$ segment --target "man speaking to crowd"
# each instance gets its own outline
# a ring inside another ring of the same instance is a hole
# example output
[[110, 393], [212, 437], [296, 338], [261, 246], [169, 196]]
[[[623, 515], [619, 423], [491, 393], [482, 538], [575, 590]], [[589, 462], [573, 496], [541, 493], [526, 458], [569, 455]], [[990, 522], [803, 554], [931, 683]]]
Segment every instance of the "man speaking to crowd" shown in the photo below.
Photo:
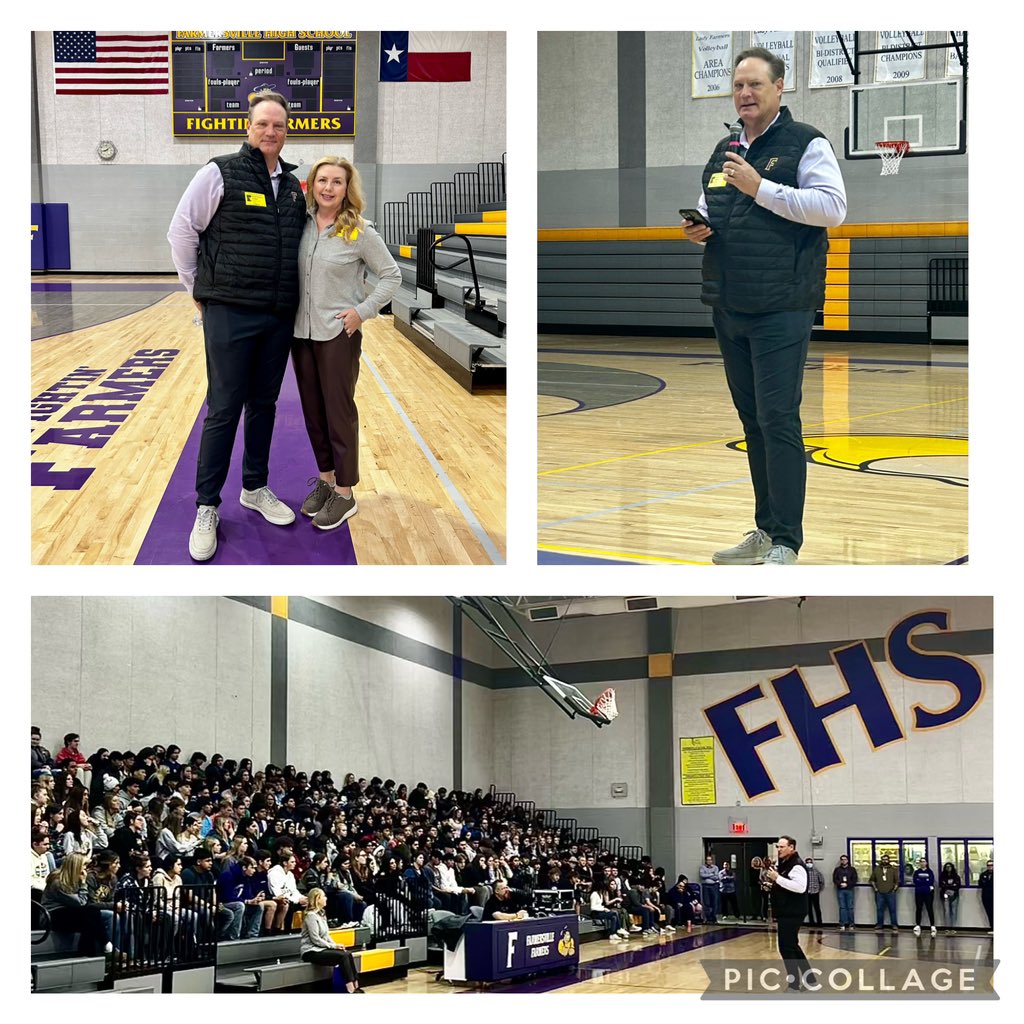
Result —
[[756, 526], [738, 545], [713, 553], [714, 564], [794, 564], [803, 541], [802, 525], [806, 480], [806, 462], [800, 417], [802, 378], [815, 311], [823, 306], [828, 228], [842, 223], [846, 214], [845, 188], [833, 149], [820, 130], [796, 121], [782, 102], [785, 62], [760, 46], [740, 52], [733, 69], [733, 97], [738, 119], [729, 136], [721, 139], [704, 169], [698, 209], [708, 223], [683, 220], [684, 233], [691, 242], [704, 243], [702, 302], [713, 307], [713, 321], [733, 401], [743, 426], [754, 493]]
[[795, 839], [789, 836], [781, 836], [776, 845], [778, 860], [776, 866], [767, 870], [763, 877], [773, 885], [770, 892], [773, 911], [777, 920], [779, 952], [785, 964], [788, 976], [788, 988], [793, 991], [801, 991], [805, 986], [801, 983], [810, 966], [799, 944], [799, 928], [808, 912], [808, 880], [807, 871], [797, 851]]

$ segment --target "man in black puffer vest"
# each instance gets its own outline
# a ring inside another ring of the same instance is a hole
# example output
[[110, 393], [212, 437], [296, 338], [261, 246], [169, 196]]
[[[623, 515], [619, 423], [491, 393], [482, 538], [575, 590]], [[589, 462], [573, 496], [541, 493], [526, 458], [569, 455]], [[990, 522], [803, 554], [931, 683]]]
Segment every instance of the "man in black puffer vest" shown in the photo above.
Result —
[[713, 553], [714, 564], [794, 564], [803, 541], [802, 523], [806, 480], [806, 460], [800, 417], [802, 376], [816, 309], [823, 307], [828, 227], [842, 223], [846, 213], [845, 190], [836, 157], [827, 139], [812, 126], [796, 122], [782, 102], [785, 62], [759, 46], [739, 53], [734, 66], [733, 97], [739, 118], [730, 136], [722, 138], [704, 169], [699, 209], [711, 226], [685, 219], [683, 232], [690, 241], [704, 244], [702, 302], [713, 307], [713, 321], [732, 398], [742, 423], [755, 498], [755, 528], [736, 546]]
[[778, 859], [776, 866], [765, 873], [765, 878], [773, 883], [770, 895], [773, 911], [777, 920], [779, 952], [786, 966], [788, 989], [798, 991], [805, 987], [800, 981], [810, 966], [799, 944], [799, 927], [808, 913], [807, 872], [797, 851], [795, 840], [788, 836], [781, 836], [776, 844]]
[[220, 498], [241, 413], [245, 410], [241, 504], [260, 513], [270, 523], [283, 526], [294, 522], [294, 511], [279, 501], [268, 486], [269, 455], [278, 397], [288, 359], [298, 298], [298, 246], [305, 222], [306, 204], [293, 166], [278, 159], [287, 134], [287, 101], [275, 92], [259, 92], [250, 97], [248, 140], [237, 153], [211, 159], [192, 179], [175, 212], [168, 234], [175, 268], [198, 308], [204, 330], [208, 382], [207, 405], [197, 468], [197, 515], [189, 540], [189, 555], [198, 562], [210, 559], [216, 551]]

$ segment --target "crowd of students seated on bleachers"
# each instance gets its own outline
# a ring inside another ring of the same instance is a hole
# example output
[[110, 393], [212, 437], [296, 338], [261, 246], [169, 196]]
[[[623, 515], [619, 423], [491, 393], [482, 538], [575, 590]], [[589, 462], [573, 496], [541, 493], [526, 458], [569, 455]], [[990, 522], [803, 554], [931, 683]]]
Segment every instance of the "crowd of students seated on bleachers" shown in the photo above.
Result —
[[700, 919], [700, 889], [682, 878], [673, 886], [647, 858], [631, 863], [531, 819], [523, 808], [497, 802], [483, 791], [457, 792], [347, 775], [338, 783], [328, 771], [299, 772], [292, 765], [255, 768], [249, 758], [236, 761], [195, 751], [185, 762], [177, 745], [144, 747], [137, 752], [100, 749], [87, 758], [78, 751], [79, 737], [69, 733], [56, 759], [43, 746], [34, 726], [32, 744], [32, 894], [47, 910], [53, 930], [80, 934], [80, 952], [127, 954], [139, 936], [124, 936], [123, 909], [144, 904], [167, 941], [188, 942], [205, 923], [223, 940], [289, 931], [313, 888], [327, 893], [327, 919], [337, 924], [377, 920], [398, 894], [411, 907], [468, 914], [470, 905], [482, 905], [499, 877], [527, 893], [540, 889], [569, 890], [578, 912], [609, 928], [613, 941], [654, 936]]

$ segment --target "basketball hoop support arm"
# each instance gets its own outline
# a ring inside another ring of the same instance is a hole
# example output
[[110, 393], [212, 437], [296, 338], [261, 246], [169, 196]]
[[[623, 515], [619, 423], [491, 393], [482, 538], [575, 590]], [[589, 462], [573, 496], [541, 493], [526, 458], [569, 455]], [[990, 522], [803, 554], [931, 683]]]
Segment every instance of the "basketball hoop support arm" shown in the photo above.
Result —
[[574, 718], [578, 715], [593, 721], [599, 728], [610, 721], [605, 716], [594, 712], [592, 702], [577, 688], [556, 678], [541, 651], [515, 618], [506, 600], [498, 597], [448, 597], [449, 601], [462, 612], [569, 717]]

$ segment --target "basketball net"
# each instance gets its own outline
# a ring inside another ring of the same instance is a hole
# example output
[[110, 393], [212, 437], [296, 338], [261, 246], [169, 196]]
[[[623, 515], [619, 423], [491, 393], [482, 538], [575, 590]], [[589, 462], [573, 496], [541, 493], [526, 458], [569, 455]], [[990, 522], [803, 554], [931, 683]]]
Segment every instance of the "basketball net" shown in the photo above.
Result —
[[615, 698], [615, 692], [613, 688], [609, 687], [604, 690], [596, 699], [590, 713], [602, 715], [609, 723], [619, 715]]
[[902, 159], [909, 149], [909, 142], [902, 140], [877, 141], [875, 144], [882, 161], [881, 176], [894, 175], [898, 174]]

